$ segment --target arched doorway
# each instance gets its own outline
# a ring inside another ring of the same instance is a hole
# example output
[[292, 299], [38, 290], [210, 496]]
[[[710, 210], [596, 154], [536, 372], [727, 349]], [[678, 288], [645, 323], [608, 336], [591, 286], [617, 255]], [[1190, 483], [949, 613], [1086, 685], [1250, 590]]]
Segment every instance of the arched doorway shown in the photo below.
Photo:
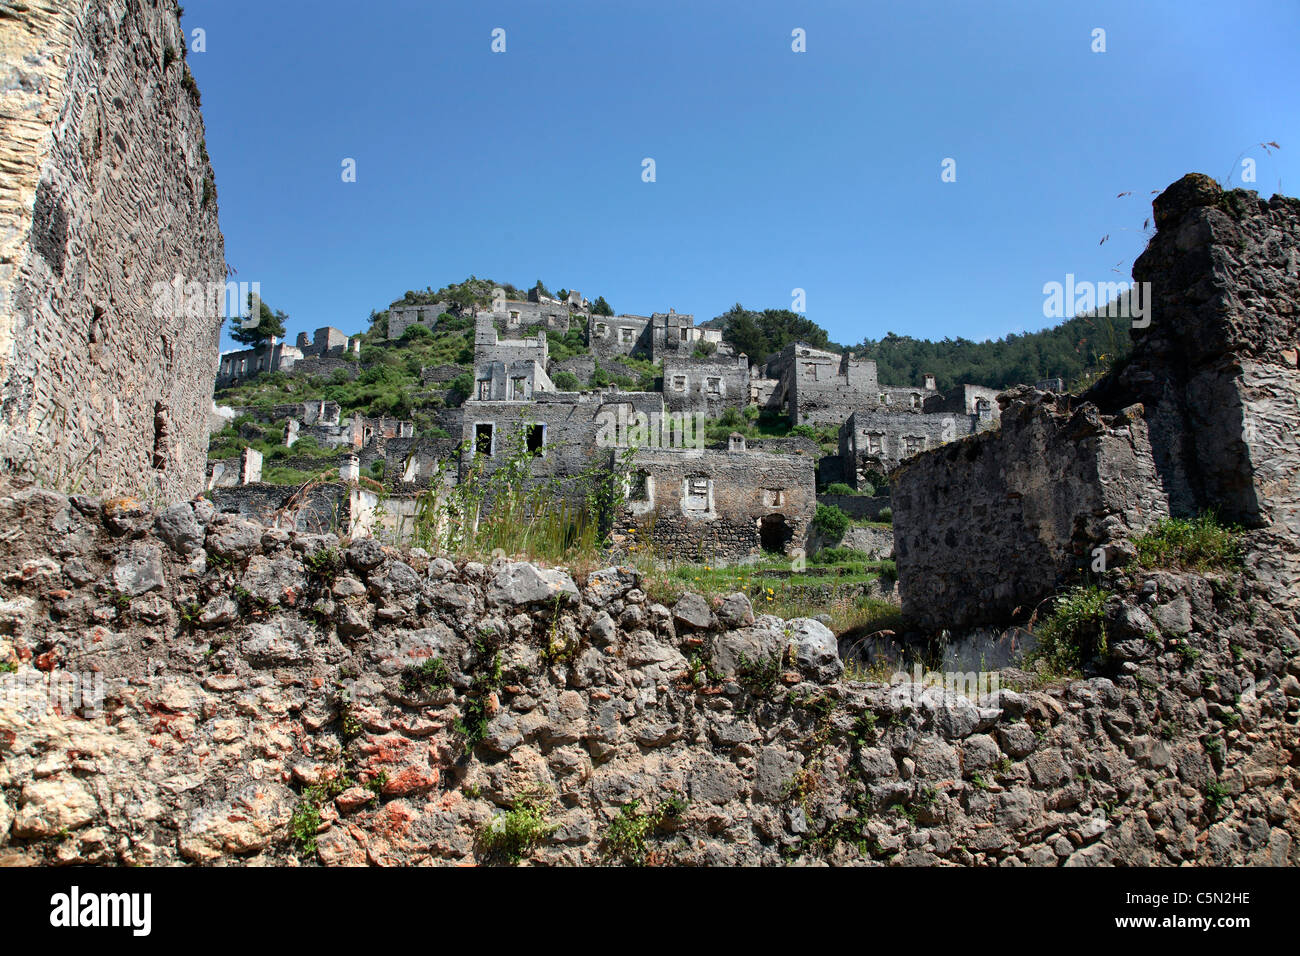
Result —
[[793, 537], [793, 527], [788, 524], [784, 515], [779, 513], [765, 515], [759, 522], [759, 533], [760, 545], [763, 551], [771, 553], [784, 554], [788, 545]]

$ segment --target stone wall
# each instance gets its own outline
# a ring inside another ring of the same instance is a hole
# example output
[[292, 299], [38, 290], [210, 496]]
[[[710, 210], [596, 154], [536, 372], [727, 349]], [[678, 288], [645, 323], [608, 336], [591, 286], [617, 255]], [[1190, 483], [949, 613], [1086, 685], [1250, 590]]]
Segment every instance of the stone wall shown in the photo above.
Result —
[[850, 518], [864, 520], [878, 520], [882, 511], [891, 507], [891, 497], [887, 495], [873, 496], [822, 494], [817, 496], [818, 503], [836, 507], [845, 512]]
[[1000, 430], [946, 445], [905, 461], [891, 476], [891, 499], [903, 614], [923, 627], [938, 629], [1004, 620], [1019, 609], [1027, 612], [1067, 576], [1092, 559], [1092, 550], [1140, 530], [1170, 512], [1161, 494], [1146, 428], [1139, 406], [1115, 416], [1102, 416], [1093, 404], [1072, 405], [1071, 398], [1024, 388], [1005, 393]]
[[662, 388], [666, 408], [673, 412], [698, 413], [717, 419], [727, 407], [742, 411], [749, 403], [750, 397], [748, 360], [743, 356], [727, 359], [709, 360], [692, 358], [687, 356], [666, 356], [663, 363], [663, 383]]
[[[100, 490], [176, 500], [200, 491], [221, 317], [217, 306], [226, 278], [223, 241], [218, 225], [213, 172], [206, 153], [198, 97], [184, 57], [187, 45], [173, 4], [99, 0], [70, 4], [38, 0], [5, 9], [0, 27], [0, 165], [5, 169], [0, 186], [0, 452], [5, 473], [56, 487]], [[167, 285], [181, 277], [185, 308], [178, 309]]]
[[[710, 603], [697, 595], [659, 597], [631, 567], [602, 568], [583, 578], [502, 559], [487, 565], [257, 525], [198, 501], [155, 512], [141, 506], [30, 490], [0, 499], [0, 523], [21, 533], [0, 538], [0, 660], [15, 670], [0, 677], [0, 864], [218, 865], [543, 863], [1007, 865], [1300, 865], [1300, 814], [1296, 814], [1300, 643], [1272, 608], [1235, 583], [1158, 572], [1130, 581], [1110, 609], [1123, 674], [1023, 690], [1014, 671], [990, 694], [934, 686], [845, 680], [833, 635], [816, 621], [759, 616], [740, 593]], [[537, 807], [534, 839], [511, 843], [495, 836], [518, 807]]]
[[593, 356], [598, 359], [627, 355], [634, 355], [648, 358], [652, 351], [652, 326], [650, 317], [626, 315], [607, 316], [591, 315], [587, 322], [589, 348]]

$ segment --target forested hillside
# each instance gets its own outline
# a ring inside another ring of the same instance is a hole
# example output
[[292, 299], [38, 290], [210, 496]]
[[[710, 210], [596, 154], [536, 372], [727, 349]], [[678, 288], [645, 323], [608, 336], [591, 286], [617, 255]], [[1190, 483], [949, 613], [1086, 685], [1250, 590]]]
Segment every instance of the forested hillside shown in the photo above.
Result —
[[[1076, 317], [1050, 329], [981, 342], [962, 338], [934, 341], [888, 332], [882, 339], [867, 339], [847, 349], [860, 356], [876, 360], [880, 382], [899, 385], [920, 384], [925, 373], [935, 373], [940, 389], [963, 383], [1002, 388], [1060, 376], [1071, 387], [1084, 386], [1130, 351], [1129, 320], [1125, 318], [1089, 315]], [[842, 351], [846, 348], [830, 341], [826, 331], [803, 315], [786, 310], [749, 310], [738, 304], [706, 325], [723, 328], [723, 339], [750, 356], [751, 364], [759, 364], [794, 340], [832, 351]]]

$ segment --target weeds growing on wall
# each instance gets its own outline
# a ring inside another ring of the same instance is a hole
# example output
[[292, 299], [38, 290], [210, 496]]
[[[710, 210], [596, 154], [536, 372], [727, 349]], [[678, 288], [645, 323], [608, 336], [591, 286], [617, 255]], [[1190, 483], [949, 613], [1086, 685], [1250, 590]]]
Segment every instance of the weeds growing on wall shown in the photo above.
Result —
[[1221, 523], [1213, 512], [1205, 512], [1193, 519], [1172, 518], [1159, 521], [1147, 532], [1133, 540], [1142, 566], [1152, 568], [1168, 568], [1199, 571], [1229, 568], [1239, 565], [1241, 561], [1240, 528]]
[[1039, 645], [1031, 656], [1032, 660], [1043, 662], [1051, 673], [1062, 675], [1078, 673], [1082, 665], [1093, 659], [1105, 659], [1109, 651], [1104, 609], [1109, 593], [1096, 585], [1080, 586], [1072, 588], [1056, 598], [1051, 614], [1035, 631]]

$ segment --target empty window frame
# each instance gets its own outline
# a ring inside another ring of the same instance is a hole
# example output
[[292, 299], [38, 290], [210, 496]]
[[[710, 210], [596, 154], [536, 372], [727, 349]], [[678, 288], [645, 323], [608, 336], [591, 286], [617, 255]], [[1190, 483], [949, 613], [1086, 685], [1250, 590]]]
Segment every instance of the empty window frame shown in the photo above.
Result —
[[531, 453], [542, 453], [545, 446], [546, 428], [546, 424], [530, 424], [525, 427], [525, 442], [526, 450]]
[[708, 393], [714, 395], [722, 395], [722, 378], [714, 377], [707, 378], [706, 388]]
[[772, 507], [781, 507], [784, 503], [784, 494], [783, 489], [765, 489], [764, 492], [765, 505]]
[[511, 379], [511, 398], [517, 400], [523, 400], [526, 396], [526, 378], [522, 377], [515, 377]]
[[711, 480], [704, 476], [692, 476], [685, 479], [685, 483], [683, 509], [688, 512], [706, 512], [710, 510], [711, 490]]
[[494, 450], [494, 443], [495, 427], [494, 423], [475, 423], [475, 453], [487, 457], [492, 457]]
[[674, 375], [672, 381], [673, 389], [676, 391], [685, 391], [687, 387], [687, 377], [684, 375]]
[[623, 328], [619, 329], [621, 342], [625, 344], [630, 344], [634, 341], [633, 334], [634, 330], [630, 328]]
[[629, 475], [628, 500], [638, 502], [648, 502], [650, 498], [650, 481], [649, 474], [644, 470], [636, 470]]

